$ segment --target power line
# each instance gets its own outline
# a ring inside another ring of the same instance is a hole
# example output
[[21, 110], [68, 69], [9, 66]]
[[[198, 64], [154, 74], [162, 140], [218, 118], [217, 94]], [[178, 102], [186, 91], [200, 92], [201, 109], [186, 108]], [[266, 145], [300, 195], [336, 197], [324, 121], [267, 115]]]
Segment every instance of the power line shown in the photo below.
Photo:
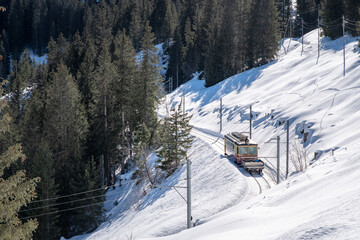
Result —
[[91, 206], [94, 206], [99, 204], [103, 204], [103, 203], [112, 201], [114, 200], [106, 200], [106, 201], [99, 203], [90, 204], [77, 207], [61, 210], [51, 212], [47, 213], [34, 215], [21, 218], [18, 219], [22, 220], [44, 216], [58, 213], [63, 212], [79, 209]]
[[[68, 197], [76, 196], [79, 195], [92, 192], [103, 190], [107, 190], [109, 187], [108, 185], [107, 187], [99, 188], [91, 190], [75, 193], [67, 195], [58, 196], [58, 197], [44, 199], [38, 200], [37, 200], [27, 203], [30, 204], [36, 203], [40, 202], [56, 200]], [[180, 167], [175, 167], [167, 170], [163, 170], [161, 171], [166, 172], [174, 170], [179, 168]], [[148, 177], [144, 177], [140, 178], [132, 179], [133, 180], [140, 180], [145, 179]], [[122, 186], [119, 184], [115, 184], [117, 185], [111, 185], [114, 186]]]
[[[106, 192], [105, 194], [102, 194], [95, 196], [83, 198], [78, 199], [65, 202], [61, 203], [57, 203], [43, 206], [39, 207], [32, 208], [26, 209], [19, 211], [19, 213], [24, 212], [36, 210], [51, 207], [63, 205], [65, 204], [77, 202], [91, 199], [98, 198], [105, 196], [106, 196]], [[119, 194], [119, 192], [117, 192], [115, 193], [107, 194], [107, 196], [111, 196], [117, 194]]]
[[70, 194], [68, 195], [64, 195], [57, 197], [45, 199], [37, 200], [27, 203], [30, 204], [41, 202], [47, 201], [56, 200], [63, 198], [79, 195], [92, 192], [103, 190], [105, 190], [109, 187], [102, 187], [104, 188], [100, 188], [86, 191]]

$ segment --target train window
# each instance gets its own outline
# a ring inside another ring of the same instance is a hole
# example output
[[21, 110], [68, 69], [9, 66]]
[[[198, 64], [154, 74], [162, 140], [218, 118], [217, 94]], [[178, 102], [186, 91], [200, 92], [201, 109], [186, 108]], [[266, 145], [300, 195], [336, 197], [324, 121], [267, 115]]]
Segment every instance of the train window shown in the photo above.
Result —
[[248, 147], [240, 147], [240, 154], [243, 155], [248, 155]]
[[249, 154], [252, 155], [256, 155], [257, 153], [257, 147], [249, 147]]

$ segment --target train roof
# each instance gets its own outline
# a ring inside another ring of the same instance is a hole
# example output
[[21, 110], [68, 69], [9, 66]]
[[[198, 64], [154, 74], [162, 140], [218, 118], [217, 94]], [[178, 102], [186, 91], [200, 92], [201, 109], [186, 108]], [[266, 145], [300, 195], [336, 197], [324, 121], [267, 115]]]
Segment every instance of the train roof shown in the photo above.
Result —
[[241, 133], [237, 132], [233, 132], [226, 134], [225, 137], [226, 138], [231, 141], [234, 142], [239, 145], [257, 145], [257, 143], [253, 140], [249, 138], [245, 135]]

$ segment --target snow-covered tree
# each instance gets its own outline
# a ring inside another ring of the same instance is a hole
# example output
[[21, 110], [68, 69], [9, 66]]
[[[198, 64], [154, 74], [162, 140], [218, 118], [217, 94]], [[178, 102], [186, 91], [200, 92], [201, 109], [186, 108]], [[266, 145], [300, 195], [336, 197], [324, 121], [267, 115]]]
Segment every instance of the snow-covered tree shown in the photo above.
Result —
[[180, 161], [186, 157], [187, 151], [190, 147], [193, 141], [193, 136], [189, 135], [193, 127], [189, 123], [192, 116], [189, 116], [188, 113], [183, 113], [181, 103], [177, 108], [175, 107], [170, 110], [170, 115], [166, 117], [162, 120], [162, 137], [163, 139], [161, 148], [157, 152], [159, 159], [158, 161], [160, 169], [167, 171], [171, 174], [180, 165]]

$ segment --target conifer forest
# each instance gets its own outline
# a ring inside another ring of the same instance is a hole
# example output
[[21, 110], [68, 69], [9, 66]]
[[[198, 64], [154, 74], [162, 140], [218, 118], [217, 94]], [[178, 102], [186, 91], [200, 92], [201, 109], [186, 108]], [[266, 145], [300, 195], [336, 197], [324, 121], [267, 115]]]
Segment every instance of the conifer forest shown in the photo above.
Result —
[[[121, 173], [137, 166], [136, 177], [146, 177], [148, 169], [144, 160], [148, 151], [158, 150], [160, 168], [171, 173], [179, 164], [191, 142], [189, 116], [179, 108], [171, 109], [168, 117], [159, 120], [156, 111], [161, 98], [168, 92], [191, 79], [194, 73], [199, 73], [205, 81], [205, 86], [210, 87], [233, 75], [268, 63], [276, 59], [280, 40], [285, 37], [298, 37], [321, 26], [325, 35], [333, 39], [342, 36], [342, 16], [351, 20], [349, 32], [356, 37], [360, 32], [360, 0], [297, 0], [295, 9], [291, 0], [50, 0], [0, 0], [0, 202], [0, 239], [54, 239], [67, 238], [95, 230], [104, 220], [104, 193], [115, 181], [115, 169], [121, 167]], [[160, 74], [155, 45], [161, 43], [169, 58], [165, 76]], [[30, 54], [47, 55], [47, 61], [40, 64], [34, 62]], [[173, 136], [180, 128], [182, 134]]]

